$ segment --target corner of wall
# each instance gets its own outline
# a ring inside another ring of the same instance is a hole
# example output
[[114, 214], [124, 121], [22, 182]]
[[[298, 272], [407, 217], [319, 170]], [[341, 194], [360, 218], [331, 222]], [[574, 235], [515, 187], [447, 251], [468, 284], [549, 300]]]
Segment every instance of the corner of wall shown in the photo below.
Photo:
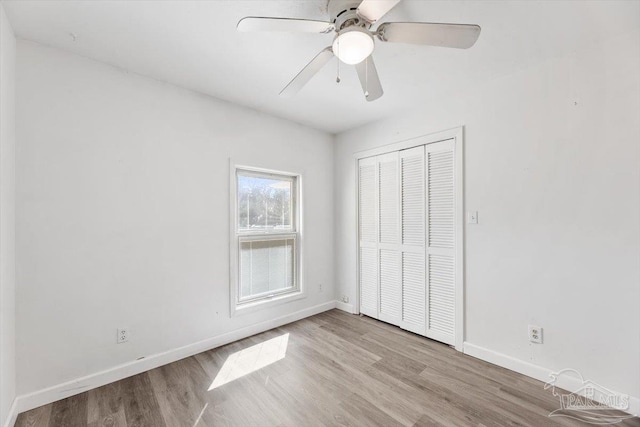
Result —
[[0, 164], [0, 425], [13, 426], [17, 414], [15, 410], [16, 379], [15, 364], [15, 54], [16, 40], [11, 26], [2, 4], [0, 4]]
[[0, 424], [4, 427], [13, 427], [15, 424], [17, 420], [18, 412], [18, 407], [17, 409], [18, 400], [16, 396], [13, 400], [8, 412], [6, 416], [6, 421], [5, 419], [4, 424]]
[[339, 294], [340, 287], [339, 282], [339, 277], [337, 269], [338, 263], [338, 255], [337, 257], [339, 241], [336, 237], [338, 234], [338, 221], [335, 219], [338, 218], [338, 213], [339, 201], [337, 197], [338, 192], [336, 187], [339, 180], [336, 179], [336, 146], [338, 142], [338, 138], [337, 134], [331, 134], [331, 149], [332, 153], [331, 156], [332, 160], [331, 165], [331, 176], [332, 182], [331, 186], [333, 207], [332, 214], [333, 214], [332, 223], [333, 245], [332, 244], [333, 255], [332, 259], [333, 269], [333, 287], [332, 285], [333, 298], [337, 301], [340, 299]]

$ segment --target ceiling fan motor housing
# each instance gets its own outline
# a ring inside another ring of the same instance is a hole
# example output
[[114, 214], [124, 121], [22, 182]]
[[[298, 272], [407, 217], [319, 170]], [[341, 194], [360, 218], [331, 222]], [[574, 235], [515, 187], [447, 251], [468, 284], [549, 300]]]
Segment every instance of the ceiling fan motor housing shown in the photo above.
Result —
[[351, 26], [359, 26], [368, 29], [371, 25], [357, 14], [357, 9], [361, 1], [345, 0], [329, 0], [328, 9], [331, 22], [334, 23], [336, 31], [338, 31]]

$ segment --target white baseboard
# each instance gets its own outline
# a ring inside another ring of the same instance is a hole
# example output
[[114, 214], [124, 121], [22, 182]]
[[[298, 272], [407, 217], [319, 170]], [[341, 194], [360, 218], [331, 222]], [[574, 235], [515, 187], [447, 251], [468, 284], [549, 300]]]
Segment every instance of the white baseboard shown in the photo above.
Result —
[[15, 424], [18, 415], [17, 404], [17, 399], [16, 397], [13, 401], [8, 413], [7, 418], [4, 424], [4, 427], [13, 427]]
[[343, 311], [347, 312], [351, 314], [356, 314], [355, 308], [354, 305], [340, 301], [336, 301], [336, 308]]
[[[463, 352], [468, 355], [525, 375], [546, 383], [551, 379], [550, 374], [554, 372], [553, 370], [546, 368], [500, 353], [466, 342], [463, 347]], [[584, 384], [578, 378], [567, 376], [562, 376], [557, 378], [556, 385], [560, 388], [564, 389], [572, 393], [582, 391]], [[640, 413], [640, 398], [629, 395], [629, 408], [625, 411], [636, 416]]]
[[[213, 337], [185, 346], [154, 355], [138, 360], [119, 365], [109, 369], [79, 378], [28, 394], [18, 396], [14, 402], [17, 411], [12, 411], [16, 414], [72, 396], [158, 367], [265, 331], [329, 310], [336, 308], [336, 301], [330, 301], [325, 303], [302, 310], [274, 319], [236, 330]], [[12, 427], [13, 423], [9, 423], [6, 427]]]

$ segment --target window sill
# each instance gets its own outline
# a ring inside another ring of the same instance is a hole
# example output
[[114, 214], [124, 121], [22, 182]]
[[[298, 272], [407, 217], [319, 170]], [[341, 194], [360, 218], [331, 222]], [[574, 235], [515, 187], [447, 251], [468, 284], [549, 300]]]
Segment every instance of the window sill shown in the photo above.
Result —
[[231, 317], [254, 312], [271, 307], [297, 300], [306, 298], [306, 294], [302, 291], [298, 291], [280, 295], [275, 297], [242, 304], [233, 304], [231, 308]]

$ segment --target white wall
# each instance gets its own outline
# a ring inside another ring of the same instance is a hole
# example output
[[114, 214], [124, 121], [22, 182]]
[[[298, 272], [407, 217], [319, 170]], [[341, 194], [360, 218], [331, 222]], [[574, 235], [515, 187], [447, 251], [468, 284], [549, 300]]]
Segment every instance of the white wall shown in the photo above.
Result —
[[[445, 99], [425, 97], [425, 108], [338, 135], [335, 149], [336, 263], [337, 296], [348, 295], [353, 302], [356, 290], [354, 152], [459, 126], [465, 125], [465, 202], [467, 210], [479, 210], [479, 224], [466, 226], [466, 341], [473, 345], [549, 369], [575, 368], [587, 378], [619, 392], [640, 397], [640, 139], [640, 34], [635, 32], [498, 79], [464, 93], [453, 93]], [[529, 344], [526, 325], [535, 324], [544, 327], [544, 345]]]
[[[24, 394], [120, 364], [333, 300], [333, 136], [127, 72], [84, 58], [24, 41], [17, 41], [17, 134], [20, 140], [17, 150], [17, 266], [19, 287], [17, 296], [18, 370], [18, 393]], [[304, 213], [307, 298], [257, 312], [229, 318], [229, 157], [243, 164], [302, 173], [304, 186]], [[130, 343], [116, 345], [116, 329], [122, 325], [131, 328]], [[318, 292], [318, 283], [326, 285], [323, 293]]]
[[15, 57], [16, 41], [2, 4], [0, 4], [0, 426], [5, 424], [16, 393], [15, 347]]

